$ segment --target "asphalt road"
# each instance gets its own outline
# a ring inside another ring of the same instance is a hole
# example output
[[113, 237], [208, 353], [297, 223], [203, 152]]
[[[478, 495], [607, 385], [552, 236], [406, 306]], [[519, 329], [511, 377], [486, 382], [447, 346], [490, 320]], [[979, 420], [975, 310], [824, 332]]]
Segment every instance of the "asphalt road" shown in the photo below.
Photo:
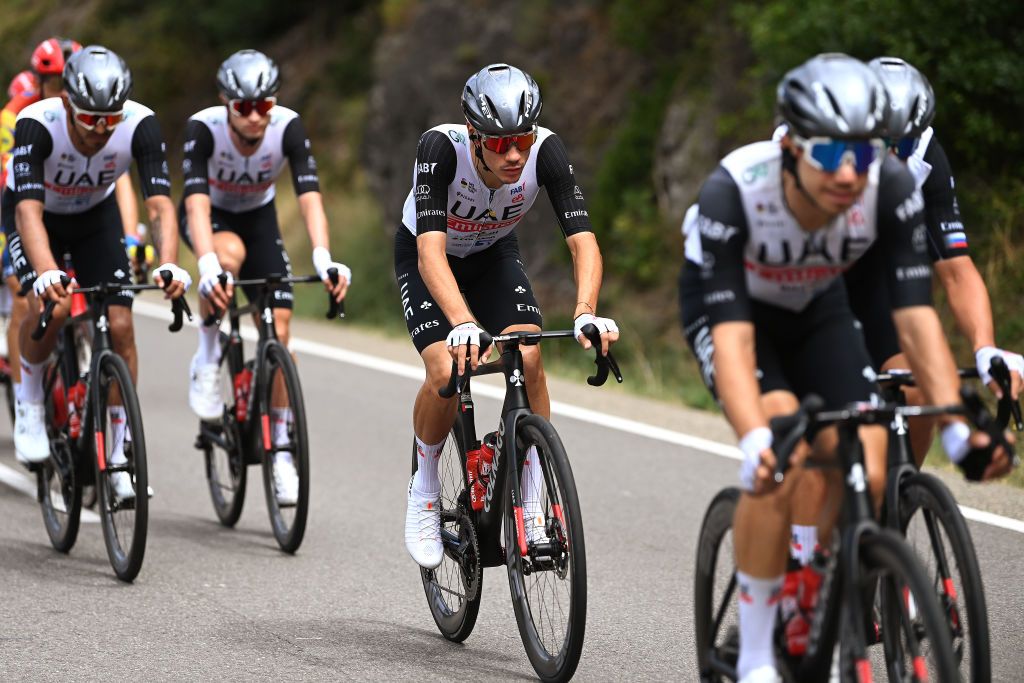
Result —
[[[140, 390], [153, 488], [148, 548], [142, 572], [132, 586], [117, 582], [108, 564], [98, 524], [84, 524], [77, 545], [68, 556], [57, 553], [49, 545], [36, 501], [9, 485], [0, 486], [0, 680], [196, 680], [200, 679], [463, 680], [528, 679], [534, 674], [520, 643], [503, 567], [485, 571], [482, 607], [474, 634], [461, 646], [440, 637], [427, 609], [417, 569], [404, 550], [402, 532], [409, 467], [410, 417], [417, 380], [302, 353], [298, 356], [310, 422], [312, 481], [310, 522], [304, 544], [295, 557], [280, 553], [271, 535], [258, 470], [252, 469], [244, 514], [234, 531], [219, 527], [209, 501], [199, 452], [192, 447], [196, 423], [186, 404], [188, 362], [196, 341], [192, 329], [172, 337], [160, 322], [136, 316], [142, 371]], [[703, 510], [717, 489], [734, 481], [736, 464], [729, 459], [558, 415], [553, 419], [569, 452], [580, 494], [587, 544], [589, 604], [585, 646], [577, 676], [581, 680], [695, 680], [695, 661], [691, 620], [695, 540]], [[1024, 537], [1017, 532], [971, 522], [990, 604], [995, 681], [1019, 680], [1024, 663], [1024, 593], [1019, 586]], [[16, 471], [8, 421], [0, 420], [0, 463]], [[498, 401], [479, 397], [478, 416], [481, 422], [497, 415]], [[611, 392], [611, 413], [635, 411], [628, 398]], [[326, 341], [336, 333], [318, 328]]]

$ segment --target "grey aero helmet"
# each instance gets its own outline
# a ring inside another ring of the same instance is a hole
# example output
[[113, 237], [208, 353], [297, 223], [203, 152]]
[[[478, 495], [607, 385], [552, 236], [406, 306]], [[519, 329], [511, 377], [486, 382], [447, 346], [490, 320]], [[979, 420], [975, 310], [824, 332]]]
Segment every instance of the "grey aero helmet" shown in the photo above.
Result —
[[882, 137], [884, 133], [885, 113], [889, 99], [881, 81], [869, 67], [861, 61], [841, 53], [827, 53], [813, 57], [784, 76], [777, 89], [777, 108], [780, 116], [792, 132], [804, 138], [819, 136], [840, 139], [861, 139]]
[[933, 88], [921, 72], [903, 60], [895, 57], [878, 57], [867, 64], [879, 77], [888, 93], [890, 106], [886, 109], [885, 124], [886, 133], [890, 139], [896, 140], [905, 137], [918, 137], [931, 125], [935, 114], [935, 97]]
[[487, 66], [469, 78], [462, 92], [462, 106], [466, 119], [473, 128], [486, 135], [500, 135], [529, 132], [537, 122], [542, 108], [542, 100], [538, 85], [527, 73], [511, 65], [498, 63]]
[[278, 67], [274, 61], [261, 52], [251, 49], [245, 49], [232, 54], [220, 65], [217, 75], [217, 82], [220, 93], [227, 99], [257, 100], [276, 95], [280, 85], [280, 76]]
[[122, 110], [132, 88], [132, 76], [124, 60], [111, 50], [97, 45], [90, 45], [68, 57], [63, 72], [63, 83], [69, 99], [74, 106], [82, 110], [102, 112], [113, 112]]

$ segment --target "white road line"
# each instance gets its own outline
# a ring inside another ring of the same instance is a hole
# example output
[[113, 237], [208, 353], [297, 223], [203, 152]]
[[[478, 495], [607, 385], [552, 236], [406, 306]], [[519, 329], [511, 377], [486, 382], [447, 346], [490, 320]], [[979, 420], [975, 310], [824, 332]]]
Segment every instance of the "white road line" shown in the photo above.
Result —
[[[738, 460], [743, 457], [736, 447], [683, 433], [552, 400], [551, 413], [604, 427], [705, 452], [722, 457]], [[422, 367], [386, 360], [370, 355], [292, 336], [291, 347], [295, 351], [326, 359], [354, 365], [402, 377], [421, 381], [425, 375]], [[1024, 521], [960, 505], [960, 509], [966, 519], [1024, 534]], [[134, 311], [144, 316], [170, 321], [171, 315], [166, 305], [136, 300], [133, 305]], [[473, 387], [476, 394], [500, 400], [504, 398], [504, 391], [500, 388], [481, 384]], [[247, 327], [242, 329], [242, 336], [249, 340], [257, 339], [256, 329]]]
[[[21, 492], [34, 499], [36, 498], [37, 490], [37, 486], [35, 481], [25, 474], [0, 463], [0, 482], [6, 484], [17, 491]], [[96, 523], [100, 521], [99, 515], [87, 509], [82, 509], [80, 519], [81, 523]]]

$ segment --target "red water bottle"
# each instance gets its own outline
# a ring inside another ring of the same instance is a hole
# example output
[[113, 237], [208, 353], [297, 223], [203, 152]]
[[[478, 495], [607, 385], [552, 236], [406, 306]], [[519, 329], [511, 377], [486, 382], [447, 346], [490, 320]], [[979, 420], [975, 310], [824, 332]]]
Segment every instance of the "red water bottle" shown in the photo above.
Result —
[[67, 405], [69, 429], [69, 433], [72, 438], [78, 438], [81, 433], [81, 416], [85, 398], [85, 385], [79, 380], [68, 390]]
[[478, 473], [480, 454], [480, 448], [475, 448], [467, 451], [466, 467], [467, 469], [467, 483], [472, 510], [478, 510], [482, 508], [482, 499], [478, 501], [476, 484]]
[[484, 508], [485, 498], [492, 474], [496, 433], [491, 432], [485, 436], [478, 453], [475, 482], [471, 491], [471, 502], [474, 510], [479, 511]]
[[240, 423], [244, 423], [247, 418], [247, 407], [250, 389], [253, 373], [249, 367], [244, 367], [234, 378], [234, 392], [236, 420]]

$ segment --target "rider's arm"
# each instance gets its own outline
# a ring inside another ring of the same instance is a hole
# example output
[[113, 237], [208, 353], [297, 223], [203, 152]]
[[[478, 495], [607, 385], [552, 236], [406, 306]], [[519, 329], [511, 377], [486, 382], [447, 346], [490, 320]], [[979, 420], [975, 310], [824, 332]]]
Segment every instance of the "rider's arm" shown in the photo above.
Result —
[[43, 222], [44, 203], [45, 199], [44, 168], [45, 159], [52, 153], [52, 137], [41, 123], [32, 119], [22, 119], [16, 126], [12, 168], [16, 206], [15, 211], [16, 226], [29, 262], [38, 273], [59, 269], [50, 249], [48, 235]]
[[447, 206], [448, 186], [454, 181], [457, 164], [455, 150], [448, 136], [437, 131], [428, 131], [421, 136], [418, 144], [414, 176], [418, 262], [419, 272], [430, 293], [452, 326], [474, 320], [461, 294], [447, 259]]
[[138, 208], [132, 182], [129, 173], [123, 173], [115, 183], [115, 197], [121, 217], [124, 235], [141, 239], [138, 233]]
[[583, 195], [578, 185], [565, 147], [560, 137], [553, 134], [544, 139], [537, 153], [537, 180], [539, 186], [545, 187], [573, 259], [575, 281], [577, 285], [576, 307], [573, 314], [574, 318], [583, 313], [596, 313], [603, 272], [602, 258], [596, 238], [592, 230]]
[[740, 438], [769, 425], [760, 404], [760, 389], [756, 374], [755, 334], [744, 268], [744, 251], [748, 235], [747, 220], [736, 183], [724, 168], [719, 167], [709, 178], [700, 192], [697, 224], [705, 257], [701, 273], [704, 304], [712, 334], [715, 386], [727, 418]]
[[959, 404], [959, 382], [954, 361], [937, 314], [931, 303], [931, 270], [923, 211], [924, 200], [911, 175], [897, 160], [886, 158], [881, 172], [878, 202], [878, 233], [883, 251], [887, 256], [884, 277], [891, 296], [894, 322], [901, 346], [928, 404]]
[[327, 219], [319, 186], [316, 161], [312, 154], [310, 142], [300, 118], [296, 116], [288, 123], [282, 138], [282, 147], [284, 155], [288, 158], [294, 188], [300, 209], [313, 249], [320, 247], [329, 249], [329, 232]]
[[161, 131], [155, 116], [147, 115], [137, 126], [134, 132], [131, 149], [136, 163], [153, 238], [161, 263], [176, 263], [178, 254], [178, 234], [175, 208], [170, 198], [170, 184], [169, 173]]
[[934, 134], [930, 139], [922, 160], [931, 168], [921, 189], [925, 202], [925, 221], [928, 229], [930, 246], [936, 259], [935, 272], [947, 295], [950, 308], [961, 332], [971, 342], [973, 350], [995, 345], [994, 330], [990, 300], [986, 286], [969, 254], [968, 239], [959, 209], [951, 167], [947, 156]]
[[184, 204], [190, 240], [196, 257], [200, 258], [213, 252], [213, 243], [211, 217], [211, 208], [208, 172], [208, 161], [213, 152], [213, 139], [211, 131], [205, 123], [191, 118], [186, 125], [184, 150], [182, 163], [184, 182]]

